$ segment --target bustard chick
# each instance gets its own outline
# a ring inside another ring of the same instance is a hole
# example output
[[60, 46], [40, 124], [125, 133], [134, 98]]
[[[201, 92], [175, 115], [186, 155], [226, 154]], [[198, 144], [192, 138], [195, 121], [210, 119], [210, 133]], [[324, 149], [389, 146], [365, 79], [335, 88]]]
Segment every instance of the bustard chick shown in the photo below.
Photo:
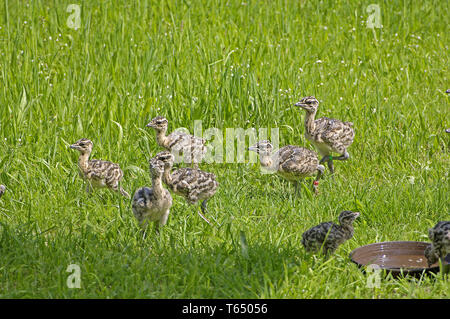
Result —
[[[168, 186], [171, 191], [180, 196], [184, 197], [189, 204], [195, 204], [199, 201], [202, 201], [201, 208], [202, 212], [206, 215], [207, 209], [207, 201], [215, 194], [219, 184], [216, 180], [216, 176], [214, 174], [197, 169], [189, 168], [181, 168], [171, 172], [174, 161], [174, 155], [167, 151], [164, 151], [157, 154], [156, 158], [164, 163], [165, 168], [163, 178], [164, 183]], [[201, 217], [209, 223], [205, 217], [199, 213]]]
[[[319, 102], [314, 96], [309, 96], [304, 98], [299, 102], [294, 105], [302, 108], [306, 111], [305, 124], [305, 136], [318, 150], [322, 157], [320, 161], [321, 164], [327, 162], [331, 173], [333, 174], [334, 172], [333, 160], [346, 160], [350, 157], [347, 148], [352, 144], [355, 134], [355, 133], [352, 127], [354, 123], [348, 122], [343, 122], [339, 120], [323, 117], [316, 120], [315, 117], [319, 106]], [[334, 157], [331, 155], [333, 152], [341, 155], [338, 157]]]
[[159, 227], [166, 224], [172, 204], [172, 198], [169, 191], [162, 186], [162, 177], [164, 173], [164, 163], [156, 158], [150, 159], [150, 172], [152, 180], [152, 188], [144, 187], [139, 188], [135, 193], [132, 200], [132, 210], [134, 215], [143, 229], [147, 227], [148, 222], [154, 222], [156, 231], [159, 232]]
[[119, 183], [123, 177], [123, 172], [118, 164], [107, 161], [99, 160], [89, 160], [89, 157], [92, 151], [93, 143], [89, 139], [83, 138], [70, 146], [70, 148], [80, 151], [78, 162], [81, 177], [88, 182], [87, 191], [89, 192], [91, 186], [97, 188], [102, 188], [106, 187], [111, 189], [116, 192], [120, 191], [122, 195], [128, 198], [131, 196], [119, 185]]
[[318, 182], [324, 170], [324, 166], [320, 165], [317, 155], [314, 151], [298, 146], [288, 145], [281, 148], [273, 154], [273, 145], [268, 140], [263, 140], [250, 147], [249, 146], [249, 151], [253, 151], [259, 154], [260, 162], [263, 167], [269, 170], [276, 171], [276, 173], [289, 181], [294, 182], [300, 191], [300, 186], [299, 182], [305, 178], [318, 173], [313, 183], [313, 189], [316, 194]]
[[156, 132], [156, 138], [158, 145], [173, 153], [177, 153], [178, 155], [183, 156], [183, 160], [189, 163], [193, 163], [194, 167], [198, 167], [198, 163], [200, 163], [204, 157], [207, 151], [205, 139], [201, 138], [178, 131], [175, 131], [166, 136], [166, 134], [168, 127], [168, 120], [161, 116], [157, 116], [150, 121], [147, 125], [147, 127], [152, 127]]
[[6, 190], [6, 187], [4, 185], [0, 185], [0, 199], [2, 197]]
[[425, 255], [428, 261], [428, 265], [430, 266], [435, 263], [440, 259], [443, 260], [450, 252], [450, 221], [439, 221], [434, 227], [429, 229], [428, 232], [429, 239], [432, 241], [431, 245], [427, 247], [425, 251]]
[[339, 245], [352, 238], [354, 233], [353, 224], [354, 220], [361, 214], [358, 212], [344, 211], [339, 214], [339, 225], [332, 222], [325, 222], [311, 228], [304, 232], [302, 236], [302, 243], [306, 250], [310, 252], [317, 252], [323, 249], [323, 252], [327, 255], [332, 253], [337, 249]]

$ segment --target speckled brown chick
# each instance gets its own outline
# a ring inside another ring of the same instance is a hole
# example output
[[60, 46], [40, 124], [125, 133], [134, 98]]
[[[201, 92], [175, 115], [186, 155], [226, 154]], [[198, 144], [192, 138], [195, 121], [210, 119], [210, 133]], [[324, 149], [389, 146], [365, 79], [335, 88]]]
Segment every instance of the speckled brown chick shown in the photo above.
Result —
[[[316, 120], [315, 117], [319, 106], [319, 102], [314, 96], [307, 96], [294, 105], [302, 108], [306, 111], [305, 124], [305, 136], [318, 150], [322, 157], [320, 164], [327, 162], [331, 173], [333, 174], [334, 172], [333, 160], [346, 160], [350, 157], [347, 149], [352, 143], [354, 139], [355, 133], [352, 127], [354, 123], [340, 121], [340, 120], [323, 117]], [[333, 157], [331, 153], [337, 153], [341, 155], [338, 157]]]
[[2, 197], [6, 190], [6, 187], [4, 185], [0, 185], [0, 199]]
[[435, 263], [441, 258], [443, 260], [450, 252], [450, 221], [439, 221], [434, 227], [429, 229], [428, 232], [429, 239], [432, 241], [431, 245], [427, 247], [425, 251], [425, 255], [428, 261], [428, 265], [430, 266]]
[[152, 188], [144, 187], [139, 188], [135, 193], [132, 200], [132, 210], [134, 215], [138, 221], [141, 228], [145, 229], [149, 222], [154, 222], [156, 231], [159, 232], [159, 228], [166, 224], [172, 204], [172, 198], [169, 191], [162, 186], [162, 177], [164, 173], [164, 163], [154, 158], [150, 160], [150, 173], [152, 180]]
[[157, 116], [150, 121], [147, 125], [147, 127], [152, 127], [156, 132], [156, 138], [158, 145], [164, 148], [174, 154], [176, 154], [182, 158], [184, 163], [190, 163], [194, 164], [194, 167], [198, 167], [198, 163], [200, 163], [206, 154], [207, 150], [206, 144], [206, 140], [201, 138], [178, 131], [175, 131], [166, 136], [166, 134], [168, 127], [168, 120], [161, 116]]
[[311, 228], [303, 233], [301, 242], [308, 252], [318, 252], [322, 249], [326, 256], [327, 255], [332, 254], [337, 249], [339, 245], [352, 238], [354, 233], [353, 224], [354, 220], [361, 214], [358, 212], [344, 211], [339, 214], [339, 225], [332, 222], [325, 222]]
[[313, 183], [313, 189], [316, 194], [318, 182], [324, 170], [324, 168], [319, 162], [316, 152], [302, 147], [291, 145], [284, 146], [277, 151], [273, 153], [273, 146], [269, 141], [263, 140], [250, 147], [249, 146], [249, 151], [254, 151], [259, 155], [261, 166], [270, 171], [275, 171], [276, 173], [289, 181], [294, 182], [300, 191], [300, 181], [307, 177], [312, 176], [317, 173], [317, 175]]
[[[207, 202], [216, 192], [219, 185], [214, 174], [197, 169], [189, 168], [181, 168], [171, 172], [174, 161], [174, 157], [169, 151], [164, 151], [157, 154], [155, 158], [164, 162], [165, 168], [163, 179], [164, 183], [168, 186], [171, 191], [180, 196], [184, 197], [189, 204], [195, 204], [199, 201], [202, 201], [201, 208], [202, 211], [205, 215], [207, 211]], [[204, 216], [200, 215], [206, 220], [207, 220]]]
[[88, 182], [87, 189], [88, 193], [90, 190], [90, 186], [97, 188], [103, 188], [105, 187], [111, 189], [116, 192], [120, 192], [124, 196], [128, 198], [130, 197], [129, 195], [119, 184], [123, 177], [123, 172], [118, 164], [107, 161], [99, 160], [89, 160], [89, 157], [92, 151], [93, 143], [89, 139], [83, 138], [70, 146], [70, 148], [77, 150], [80, 152], [78, 163], [80, 175], [84, 180]]

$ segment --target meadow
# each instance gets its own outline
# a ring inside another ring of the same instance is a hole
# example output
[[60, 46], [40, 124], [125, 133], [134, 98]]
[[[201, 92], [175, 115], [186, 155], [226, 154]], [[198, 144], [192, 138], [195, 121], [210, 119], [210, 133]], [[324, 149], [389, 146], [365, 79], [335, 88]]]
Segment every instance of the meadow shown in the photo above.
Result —
[[[0, 180], [8, 189], [0, 201], [0, 298], [450, 298], [450, 284], [440, 276], [415, 279], [382, 278], [379, 288], [367, 286], [368, 277], [350, 261], [349, 253], [359, 246], [382, 241], [411, 240], [428, 241], [427, 230], [441, 220], [449, 220], [449, 157], [450, 135], [444, 132], [449, 125], [449, 62], [448, 1], [384, 0], [354, 1], [332, 0], [215, 1], [135, 1], [115, 0], [89, 1], [1, 0], [0, 7]], [[154, 130], [144, 127], [153, 116], [162, 115], [169, 119], [169, 132], [181, 126], [193, 130], [194, 120], [202, 120], [202, 128], [279, 128], [281, 145], [294, 144], [314, 149], [304, 136], [304, 112], [292, 106], [308, 94], [320, 99], [319, 115], [353, 122], [356, 134], [348, 162], [336, 162], [334, 181], [326, 169], [318, 197], [312, 193], [307, 179], [300, 197], [291, 185], [277, 176], [261, 173], [259, 163], [202, 163], [200, 168], [215, 173], [221, 187], [208, 204], [211, 226], [198, 216], [197, 209], [175, 195], [168, 223], [158, 237], [152, 234], [143, 240], [128, 199], [102, 189], [88, 195], [78, 174], [77, 153], [67, 147], [84, 136], [94, 142], [93, 157], [120, 163], [125, 175], [122, 185], [131, 195], [139, 187], [151, 184], [147, 161], [160, 150], [156, 143]], [[305, 252], [300, 242], [303, 231], [319, 223], [336, 219], [342, 209], [362, 212], [355, 224], [355, 234], [328, 259]], [[81, 272], [81, 288], [67, 288], [68, 265], [77, 264]], [[370, 4], [379, 5], [381, 25], [368, 29]], [[68, 5], [79, 4], [80, 20], [75, 19]]]

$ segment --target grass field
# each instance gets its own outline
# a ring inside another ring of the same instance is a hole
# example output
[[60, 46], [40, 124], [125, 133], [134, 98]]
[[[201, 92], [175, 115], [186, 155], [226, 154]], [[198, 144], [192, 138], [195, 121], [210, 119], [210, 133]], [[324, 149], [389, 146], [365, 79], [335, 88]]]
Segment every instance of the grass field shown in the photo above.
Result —
[[[0, 298], [450, 298], [450, 284], [440, 276], [419, 280], [382, 278], [379, 288], [367, 288], [367, 277], [349, 260], [349, 253], [358, 246], [380, 241], [409, 240], [428, 241], [427, 230], [440, 220], [449, 220], [449, 136], [444, 130], [449, 125], [449, 56], [448, 1], [377, 1], [219, 1], [88, 1], [0, 0], [0, 183], [8, 187], [0, 202]], [[193, 130], [194, 120], [202, 120], [202, 128], [280, 128], [280, 145], [293, 144], [314, 148], [304, 137], [304, 112], [291, 106], [305, 95], [315, 95], [321, 102], [318, 115], [353, 121], [357, 134], [347, 162], [335, 162], [335, 181], [326, 172], [317, 197], [305, 185], [299, 198], [292, 185], [273, 175], [261, 174], [259, 164], [237, 163], [201, 164], [202, 169], [216, 173], [221, 186], [209, 205], [212, 226], [203, 221], [192, 206], [176, 195], [167, 226], [160, 235], [142, 239], [129, 200], [103, 189], [87, 195], [77, 170], [77, 153], [67, 147], [84, 136], [94, 141], [93, 157], [119, 162], [125, 173], [123, 187], [130, 193], [149, 183], [148, 160], [161, 149], [157, 146], [154, 131], [144, 127], [153, 116], [164, 115], [169, 119], [169, 131], [181, 126]], [[342, 209], [362, 212], [355, 225], [355, 235], [328, 260], [306, 253], [300, 243], [302, 232], [323, 221], [335, 220]], [[69, 289], [66, 284], [69, 264], [78, 264], [81, 271], [81, 289]], [[382, 28], [367, 28], [368, 5], [379, 4]], [[81, 5], [80, 28], [69, 28], [67, 21], [72, 13], [66, 10], [71, 2]]]

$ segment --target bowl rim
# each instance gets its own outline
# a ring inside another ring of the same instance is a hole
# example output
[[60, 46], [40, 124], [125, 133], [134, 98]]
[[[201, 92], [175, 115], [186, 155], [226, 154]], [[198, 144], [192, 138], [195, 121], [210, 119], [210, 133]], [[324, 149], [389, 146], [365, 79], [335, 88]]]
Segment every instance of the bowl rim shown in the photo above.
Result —
[[[413, 244], [411, 243], [422, 244], [428, 246], [432, 244], [430, 242], [412, 241], [385, 241], [383, 242], [378, 242], [360, 246], [354, 249], [350, 252], [349, 256], [352, 262], [359, 266], [358, 267], [362, 268], [368, 266], [357, 262], [354, 258], [354, 254], [358, 251], [365, 248], [372, 246], [378, 246], [384, 244], [408, 243]], [[382, 269], [388, 271], [398, 272], [398, 273], [402, 272], [406, 274], [409, 273], [435, 272], [438, 272], [440, 269], [439, 265], [436, 266], [423, 268], [419, 267], [420, 268], [412, 268], [392, 267], [388, 267], [378, 266]]]

